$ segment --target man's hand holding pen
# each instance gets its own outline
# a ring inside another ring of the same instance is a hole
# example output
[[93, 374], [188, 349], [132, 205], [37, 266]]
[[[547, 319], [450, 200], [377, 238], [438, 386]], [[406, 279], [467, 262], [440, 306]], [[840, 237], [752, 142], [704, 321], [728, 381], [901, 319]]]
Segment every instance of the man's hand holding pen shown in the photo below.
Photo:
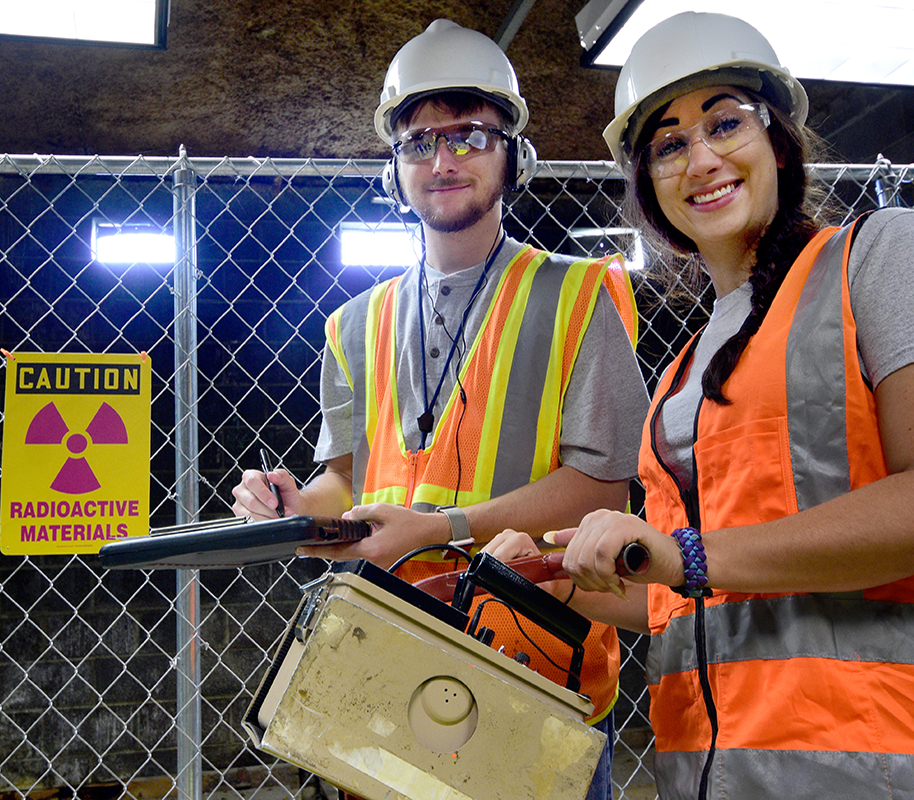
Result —
[[282, 497], [292, 497], [299, 493], [294, 478], [284, 469], [270, 469], [266, 459], [266, 452], [261, 452], [263, 471], [251, 469], [243, 471], [241, 482], [231, 490], [235, 500], [231, 509], [236, 516], [250, 518], [255, 520], [270, 519], [285, 516], [287, 504]]
[[267, 484], [271, 491], [277, 502], [276, 512], [279, 517], [284, 517], [284, 506], [281, 492], [278, 486], [270, 482], [269, 476], [271, 473], [275, 474], [269, 463], [268, 455], [265, 448], [260, 448], [260, 457], [262, 467]]

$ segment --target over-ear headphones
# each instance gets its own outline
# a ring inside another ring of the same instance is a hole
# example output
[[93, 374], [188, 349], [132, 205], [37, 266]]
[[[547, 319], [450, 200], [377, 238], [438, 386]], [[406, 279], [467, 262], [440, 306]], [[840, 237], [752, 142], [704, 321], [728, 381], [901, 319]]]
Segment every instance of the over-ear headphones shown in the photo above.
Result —
[[400, 206], [406, 206], [407, 204], [400, 190], [397, 172], [396, 155], [386, 163], [382, 173], [382, 186], [387, 195], [396, 203]]
[[508, 157], [507, 182], [507, 190], [512, 191], [517, 191], [530, 180], [535, 170], [537, 159], [537, 154], [530, 140], [520, 135], [509, 138], [507, 146]]
[[[530, 180], [535, 170], [537, 159], [536, 151], [531, 142], [520, 134], [509, 138], [506, 145], [507, 153], [507, 171], [506, 190], [511, 191], [517, 191]], [[397, 170], [396, 156], [385, 164], [382, 174], [382, 186], [387, 195], [395, 202], [402, 206], [408, 205], [400, 188]]]

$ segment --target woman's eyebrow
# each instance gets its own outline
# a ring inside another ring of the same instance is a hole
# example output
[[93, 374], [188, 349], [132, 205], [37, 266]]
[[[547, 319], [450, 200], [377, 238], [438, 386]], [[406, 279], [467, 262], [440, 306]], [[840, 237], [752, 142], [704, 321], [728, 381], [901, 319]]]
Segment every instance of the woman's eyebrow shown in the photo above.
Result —
[[[703, 112], [706, 112], [719, 102], [726, 99], [731, 99], [741, 103], [742, 101], [737, 97], [729, 93], [721, 93], [711, 97], [703, 103], [701, 107]], [[657, 129], [679, 125], [679, 119], [675, 117], [668, 117], [658, 122]]]
[[702, 104], [702, 110], [706, 112], [717, 103], [725, 99], [732, 99], [741, 102], [740, 99], [729, 93], [721, 93], [710, 98]]

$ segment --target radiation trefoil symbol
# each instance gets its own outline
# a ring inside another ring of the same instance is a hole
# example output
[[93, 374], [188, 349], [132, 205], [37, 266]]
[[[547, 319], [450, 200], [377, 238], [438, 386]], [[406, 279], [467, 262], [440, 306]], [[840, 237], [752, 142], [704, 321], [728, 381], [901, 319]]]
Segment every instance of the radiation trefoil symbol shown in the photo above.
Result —
[[51, 489], [66, 494], [85, 494], [99, 489], [101, 485], [85, 458], [86, 451], [93, 445], [128, 444], [127, 429], [121, 417], [111, 405], [103, 402], [84, 432], [71, 432], [55, 404], [51, 402], [39, 410], [29, 425], [24, 444], [65, 444], [69, 455], [51, 485]]

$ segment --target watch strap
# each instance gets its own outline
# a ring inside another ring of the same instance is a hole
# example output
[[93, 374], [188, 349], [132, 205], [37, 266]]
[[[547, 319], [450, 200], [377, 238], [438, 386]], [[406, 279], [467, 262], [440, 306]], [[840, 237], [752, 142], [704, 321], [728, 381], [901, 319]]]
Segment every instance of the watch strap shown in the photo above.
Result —
[[463, 547], [473, 544], [474, 541], [471, 534], [468, 520], [463, 510], [455, 505], [437, 506], [436, 511], [444, 514], [447, 518], [449, 523], [451, 534], [451, 538], [448, 544]]

